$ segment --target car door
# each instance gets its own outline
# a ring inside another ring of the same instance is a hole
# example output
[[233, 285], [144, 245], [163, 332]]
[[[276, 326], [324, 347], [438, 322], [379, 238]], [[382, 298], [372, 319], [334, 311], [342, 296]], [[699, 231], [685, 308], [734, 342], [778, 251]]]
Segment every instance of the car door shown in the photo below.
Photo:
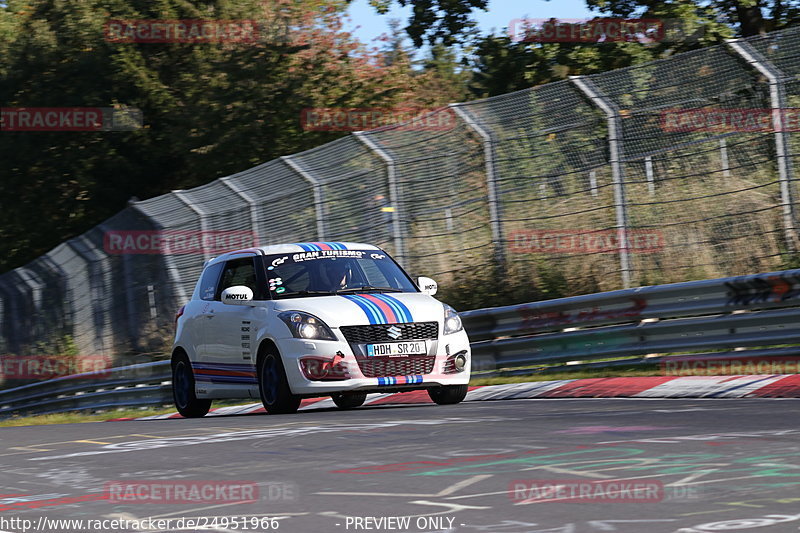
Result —
[[225, 265], [223, 261], [205, 267], [198, 284], [198, 295], [199, 299], [190, 301], [185, 308], [182, 340], [191, 353], [193, 361], [202, 361], [207, 350], [205, 344], [206, 340], [205, 335], [210, 319], [213, 315], [209, 312], [213, 304], [218, 282], [223, 268]]
[[221, 275], [213, 301], [207, 311], [208, 316], [204, 344], [205, 348], [203, 364], [205, 370], [212, 374], [212, 380], [218, 391], [227, 383], [232, 390], [256, 385], [254, 351], [252, 334], [255, 330], [254, 324], [259, 308], [224, 304], [221, 300], [221, 291], [234, 286], [247, 286], [252, 290], [256, 299], [264, 298], [257, 281], [255, 254], [233, 258], [227, 261]]

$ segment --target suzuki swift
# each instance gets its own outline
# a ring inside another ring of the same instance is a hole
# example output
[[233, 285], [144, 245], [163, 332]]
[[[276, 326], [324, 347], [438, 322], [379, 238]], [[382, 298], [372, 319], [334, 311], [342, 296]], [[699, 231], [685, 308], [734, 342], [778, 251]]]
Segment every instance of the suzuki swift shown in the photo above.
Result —
[[190, 302], [181, 308], [176, 319], [176, 336], [172, 354], [173, 395], [178, 412], [185, 417], [204, 417], [214, 399], [259, 398], [269, 414], [296, 412], [303, 398], [330, 396], [340, 409], [362, 406], [368, 393], [389, 393], [424, 389], [436, 404], [453, 404], [465, 399], [471, 363], [469, 342], [457, 312], [434, 298], [438, 286], [431, 278], [419, 277], [416, 283], [384, 250], [364, 243], [312, 242], [268, 246], [229, 252], [206, 263]]

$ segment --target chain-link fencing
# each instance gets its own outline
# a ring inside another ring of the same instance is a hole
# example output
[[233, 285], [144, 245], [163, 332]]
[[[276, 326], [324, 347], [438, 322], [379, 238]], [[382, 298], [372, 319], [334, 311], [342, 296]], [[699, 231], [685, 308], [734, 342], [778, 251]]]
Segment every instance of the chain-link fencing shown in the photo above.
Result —
[[795, 173], [799, 123], [792, 106], [800, 108], [800, 28], [731, 42], [611, 72], [574, 78], [484, 100], [455, 104], [432, 112], [423, 122], [448, 127], [418, 128], [395, 126], [353, 134], [305, 152], [275, 160], [197, 188], [134, 202], [114, 217], [24, 266], [0, 276], [0, 353], [50, 353], [65, 346], [81, 354], [121, 355], [159, 350], [169, 343], [176, 309], [189, 298], [205, 260], [232, 247], [306, 241], [359, 241], [383, 246], [413, 275], [432, 275], [446, 291], [480, 292], [486, 284], [558, 288], [551, 296], [565, 296], [637, 286], [765, 272], [793, 267], [797, 250]]

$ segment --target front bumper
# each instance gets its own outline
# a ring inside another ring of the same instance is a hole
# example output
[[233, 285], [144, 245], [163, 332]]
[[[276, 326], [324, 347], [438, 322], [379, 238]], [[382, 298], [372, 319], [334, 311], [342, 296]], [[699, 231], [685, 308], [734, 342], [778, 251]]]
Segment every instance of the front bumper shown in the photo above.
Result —
[[[469, 383], [471, 366], [471, 353], [468, 339], [464, 330], [453, 334], [439, 337], [438, 341], [432, 341], [432, 346], [428, 356], [433, 358], [433, 364], [421, 365], [413, 364], [415, 357], [408, 357], [403, 364], [387, 361], [389, 366], [375, 365], [378, 369], [412, 368], [419, 371], [410, 374], [386, 375], [380, 370], [377, 377], [366, 377], [359, 360], [371, 363], [386, 359], [357, 357], [347, 341], [306, 340], [293, 338], [279, 339], [275, 341], [281, 354], [290, 388], [294, 394], [306, 397], [323, 396], [338, 392], [354, 391], [363, 392], [397, 392], [430, 388], [446, 385], [461, 385]], [[334, 361], [334, 357], [346, 370], [348, 378], [334, 381], [308, 379], [301, 368], [301, 359], [308, 358], [323, 359], [327, 361]], [[466, 364], [461, 372], [452, 372], [452, 358], [459, 353], [466, 355]], [[392, 358], [393, 361], [403, 361], [403, 358]], [[430, 372], [425, 372], [427, 366], [432, 368]]]

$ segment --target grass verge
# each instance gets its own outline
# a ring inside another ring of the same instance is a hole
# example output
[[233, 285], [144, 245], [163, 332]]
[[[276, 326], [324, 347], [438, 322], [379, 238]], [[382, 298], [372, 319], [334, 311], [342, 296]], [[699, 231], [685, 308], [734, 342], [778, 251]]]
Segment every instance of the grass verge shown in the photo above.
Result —
[[[92, 413], [78, 411], [40, 415], [22, 416], [0, 420], [0, 427], [11, 427], [91, 422], [100, 422], [120, 418], [135, 418], [172, 413], [176, 412], [174, 407], [166, 407], [140, 408], [133, 408]], [[244, 399], [236, 400], [215, 401], [212, 405], [212, 409], [220, 407], [235, 405], [242, 405], [254, 402]]]
[[0, 427], [10, 427], [75, 423], [94, 422], [100, 422], [116, 418], [134, 418], [162, 414], [166, 414], [174, 412], [174, 408], [151, 408], [143, 409], [133, 408], [128, 409], [94, 413], [70, 412], [14, 417], [2, 420], [0, 420]]

